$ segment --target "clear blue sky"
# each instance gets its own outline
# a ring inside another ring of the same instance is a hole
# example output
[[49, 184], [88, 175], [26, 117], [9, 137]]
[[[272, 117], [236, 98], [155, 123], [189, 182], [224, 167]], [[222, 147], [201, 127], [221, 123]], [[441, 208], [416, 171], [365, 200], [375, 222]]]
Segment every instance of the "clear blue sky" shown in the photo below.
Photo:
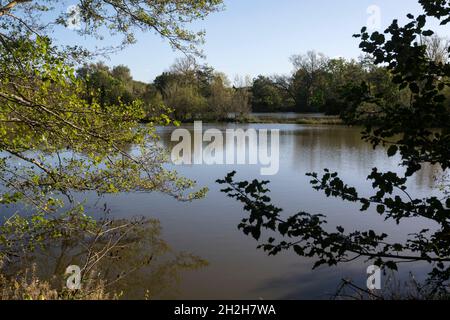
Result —
[[[417, 14], [422, 11], [417, 0], [270, 0], [225, 0], [225, 10], [211, 15], [204, 20], [191, 25], [193, 29], [205, 29], [207, 33], [206, 42], [202, 47], [206, 56], [206, 62], [217, 70], [225, 72], [232, 80], [236, 74], [254, 77], [260, 74], [288, 73], [291, 69], [289, 58], [292, 54], [303, 53], [312, 49], [322, 52], [331, 57], [342, 56], [348, 58], [357, 58], [360, 54], [357, 39], [352, 38], [352, 34], [358, 32], [362, 26], [366, 25], [369, 17], [367, 10], [369, 6], [376, 5], [380, 8], [382, 28], [386, 27], [395, 18], [404, 18], [407, 13]], [[111, 55], [107, 64], [112, 65], [123, 64], [129, 66], [135, 79], [147, 82], [153, 81], [154, 77], [167, 69], [176, 57], [183, 56], [178, 52], [174, 52], [166, 41], [155, 35], [147, 33], [137, 35], [138, 43], [116, 54]], [[66, 31], [65, 39], [74, 40], [72, 31]], [[449, 31], [440, 28], [439, 35], [450, 36]]]

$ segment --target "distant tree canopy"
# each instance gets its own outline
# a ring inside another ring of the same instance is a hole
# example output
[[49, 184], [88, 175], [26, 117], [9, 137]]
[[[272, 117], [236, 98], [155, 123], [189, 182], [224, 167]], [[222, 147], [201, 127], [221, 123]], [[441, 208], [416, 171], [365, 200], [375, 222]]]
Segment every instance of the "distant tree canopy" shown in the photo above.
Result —
[[[191, 56], [177, 59], [169, 69], [156, 77], [152, 84], [134, 81], [127, 66], [109, 67], [102, 63], [85, 65], [77, 70], [77, 77], [85, 84], [86, 99], [91, 99], [94, 92], [97, 96], [100, 104], [130, 103], [138, 100], [142, 102], [148, 116], [156, 114], [166, 105], [172, 109], [174, 117], [180, 120], [228, 120], [234, 116], [244, 118], [251, 112], [319, 112], [331, 115], [339, 115], [349, 123], [359, 123], [366, 118], [378, 113], [380, 109], [393, 103], [403, 106], [409, 105], [412, 93], [408, 86], [399, 90], [396, 84], [392, 81], [394, 77], [391, 71], [383, 65], [377, 65], [370, 55], [361, 56], [358, 60], [347, 60], [343, 58], [329, 58], [322, 54], [310, 51], [305, 54], [293, 55], [291, 59], [294, 69], [291, 75], [275, 75], [268, 77], [261, 75], [252, 80], [239, 81], [231, 85], [226, 76], [208, 65], [201, 65]], [[420, 43], [426, 47], [426, 56], [434, 61], [446, 62], [448, 58], [446, 48], [449, 44], [447, 40], [434, 35], [429, 37], [423, 36]], [[373, 96], [377, 100], [359, 99], [364, 96]], [[450, 96], [450, 90], [444, 89], [444, 95]]]
[[276, 86], [274, 81], [267, 77], [259, 75], [254, 81], [251, 89], [252, 95], [252, 107], [253, 111], [258, 112], [280, 112], [284, 110], [289, 112], [292, 102], [287, 100], [288, 98], [285, 93]]
[[[384, 66], [376, 65], [370, 56], [361, 56], [359, 60], [347, 60], [342, 58], [330, 59], [323, 55], [312, 51], [304, 55], [296, 55], [291, 58], [296, 70], [291, 76], [276, 75], [269, 77], [261, 75], [252, 80], [236, 81], [232, 86], [226, 76], [208, 65], [199, 65], [193, 57], [179, 59], [166, 71], [156, 77], [152, 83], [144, 83], [133, 79], [128, 67], [122, 65], [111, 68], [103, 63], [87, 64], [77, 69], [77, 78], [84, 83], [85, 91], [83, 98], [91, 102], [94, 94], [101, 106], [122, 103], [128, 104], [137, 101], [141, 101], [148, 117], [154, 115], [163, 110], [165, 105], [171, 108], [175, 118], [181, 120], [225, 120], [233, 116], [246, 117], [251, 111], [258, 112], [320, 112], [332, 115], [339, 115], [349, 123], [361, 122], [364, 118], [377, 113], [381, 107], [394, 103], [406, 107], [410, 102], [412, 92], [408, 87], [398, 90], [390, 70]], [[441, 61], [446, 60], [445, 50], [446, 40], [435, 36], [422, 38], [422, 43], [427, 47], [427, 57]], [[357, 100], [366, 94], [377, 98], [376, 103], [372, 100]], [[449, 96], [448, 88], [443, 94]]]
[[305, 54], [295, 55], [290, 58], [294, 68], [292, 75], [275, 75], [270, 77], [260, 76], [253, 81], [252, 92], [252, 110], [256, 112], [281, 112], [285, 111], [306, 112], [319, 112], [331, 115], [344, 115], [348, 112], [349, 102], [347, 98], [360, 88], [361, 83], [365, 82], [373, 92], [390, 91], [394, 96], [389, 97], [396, 100], [407, 99], [406, 95], [398, 93], [395, 86], [391, 84], [389, 71], [383, 67], [375, 66], [371, 60], [366, 57], [361, 57], [358, 61], [339, 58], [331, 59], [322, 54], [310, 51]]
[[198, 65], [194, 58], [186, 57], [188, 58], [179, 59], [172, 65], [169, 71], [163, 73], [155, 78], [153, 85], [161, 94], [166, 105], [173, 110], [175, 118], [181, 120], [226, 120], [231, 116], [241, 117], [250, 112], [250, 94], [248, 84], [237, 84], [233, 87], [226, 75], [216, 71], [211, 67], [207, 65]]
[[128, 67], [121, 65], [111, 68], [101, 62], [94, 64], [87, 64], [77, 69], [76, 73], [76, 77], [82, 82], [85, 89], [81, 96], [92, 104], [95, 97], [102, 108], [106, 106], [125, 104], [130, 104], [137, 101], [141, 102], [145, 114], [144, 118], [148, 119], [155, 116], [159, 113], [168, 111], [165, 107], [162, 97], [157, 88], [153, 85], [134, 80]]
[[[294, 69], [290, 75], [275, 75], [268, 77], [261, 75], [254, 79], [251, 90], [252, 94], [251, 104], [253, 112], [281, 112], [285, 111], [306, 112], [319, 112], [331, 115], [341, 115], [348, 121], [360, 121], [354, 118], [356, 109], [364, 110], [368, 113], [376, 113], [378, 109], [375, 105], [367, 101], [356, 103], [355, 96], [360, 96], [361, 84], [365, 83], [366, 89], [371, 95], [379, 97], [378, 104], [387, 104], [398, 103], [406, 106], [410, 103], [411, 93], [408, 87], [398, 91], [396, 84], [392, 82], [393, 76], [391, 71], [383, 65], [376, 64], [373, 58], [368, 55], [362, 56], [357, 60], [349, 60], [342, 58], [329, 58], [323, 54], [314, 51], [310, 51], [305, 54], [294, 55], [290, 58]], [[427, 57], [445, 62], [448, 57], [446, 49], [449, 41], [434, 34], [432, 37], [423, 36], [420, 41], [427, 49]]]
[[[170, 107], [175, 110], [175, 114], [180, 120], [205, 119], [212, 119], [216, 120], [225, 119], [228, 114], [238, 114], [243, 116], [250, 112], [321, 112], [333, 115], [344, 115], [352, 110], [346, 98], [359, 89], [362, 82], [366, 82], [374, 93], [388, 91], [392, 93], [388, 100], [394, 100], [408, 99], [407, 94], [399, 94], [391, 83], [389, 71], [383, 67], [375, 66], [369, 58], [362, 58], [358, 61], [341, 59], [330, 59], [321, 54], [311, 51], [304, 55], [296, 55], [291, 58], [295, 69], [291, 75], [274, 75], [269, 77], [260, 75], [251, 81], [231, 86], [228, 79], [208, 65], [198, 65], [195, 59], [190, 58], [178, 59], [169, 70], [156, 77], [153, 83], [154, 88], [158, 90]], [[173, 97], [176, 91], [179, 97]]]

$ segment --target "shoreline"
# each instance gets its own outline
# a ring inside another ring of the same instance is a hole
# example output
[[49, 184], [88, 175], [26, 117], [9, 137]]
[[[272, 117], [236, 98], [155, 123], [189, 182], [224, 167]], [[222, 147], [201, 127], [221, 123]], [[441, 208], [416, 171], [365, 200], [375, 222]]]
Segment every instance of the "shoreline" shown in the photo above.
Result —
[[[185, 124], [192, 124], [196, 121], [202, 121], [206, 123], [225, 123], [248, 124], [293, 124], [316, 125], [345, 125], [344, 121], [338, 116], [325, 116], [321, 117], [304, 117], [292, 118], [270, 117], [251, 117], [239, 119], [203, 119], [191, 120], [179, 121], [180, 123]], [[143, 121], [143, 123], [148, 123], [147, 121]]]
[[261, 117], [263, 118], [254, 117], [241, 121], [237, 120], [236, 122], [243, 123], [252, 123], [275, 124], [298, 124], [321, 125], [344, 125], [343, 120], [338, 116], [326, 116], [322, 117], [309, 117], [287, 118], [273, 118], [267, 117], [269, 118]]

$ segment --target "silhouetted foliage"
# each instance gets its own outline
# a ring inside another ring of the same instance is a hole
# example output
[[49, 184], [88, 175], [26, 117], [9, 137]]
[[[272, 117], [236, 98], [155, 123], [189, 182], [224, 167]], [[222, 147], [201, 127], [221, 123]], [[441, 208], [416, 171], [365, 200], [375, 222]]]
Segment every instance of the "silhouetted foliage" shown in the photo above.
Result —
[[372, 105], [372, 110], [355, 109], [353, 116], [357, 116], [364, 126], [363, 138], [374, 146], [386, 145], [389, 158], [399, 153], [406, 171], [404, 177], [392, 172], [382, 173], [375, 167], [367, 178], [372, 182], [374, 193], [371, 197], [362, 197], [355, 188], [348, 185], [336, 174], [327, 169], [321, 178], [317, 173], [309, 173], [314, 190], [325, 192], [326, 196], [359, 203], [363, 212], [374, 206], [377, 212], [387, 220], [391, 220], [398, 224], [408, 218], [422, 218], [433, 222], [437, 227], [432, 230], [424, 229], [412, 234], [402, 243], [390, 243], [388, 234], [379, 234], [372, 230], [349, 232], [339, 225], [334, 232], [327, 231], [325, 216], [302, 212], [283, 219], [282, 210], [272, 204], [269, 196], [268, 181], [234, 182], [235, 171], [217, 182], [230, 186], [223, 190], [228, 196], [241, 202], [250, 214], [238, 227], [259, 241], [264, 231], [272, 231], [282, 239], [270, 238], [259, 246], [273, 256], [284, 250], [292, 249], [301, 256], [318, 258], [315, 267], [325, 264], [334, 265], [364, 257], [378, 265], [390, 269], [396, 270], [399, 262], [411, 262], [424, 261], [430, 263], [432, 267], [427, 283], [432, 286], [434, 295], [447, 294], [450, 271], [450, 211], [449, 184], [445, 185], [442, 199], [434, 196], [415, 200], [406, 187], [407, 180], [425, 164], [436, 164], [446, 171], [450, 165], [450, 125], [448, 99], [443, 93], [449, 88], [450, 64], [427, 57], [427, 47], [421, 41], [422, 37], [432, 36], [434, 32], [426, 28], [427, 16], [438, 18], [443, 25], [450, 21], [450, 4], [446, 1], [420, 1], [427, 15], [408, 15], [410, 22], [404, 26], [399, 26], [397, 19], [383, 33], [375, 32], [370, 35], [365, 27], [356, 37], [361, 39], [360, 49], [373, 57], [375, 66], [382, 65], [390, 73], [386, 76], [382, 70], [383, 81], [390, 79], [399, 92], [408, 88], [410, 92], [409, 104], [387, 99], [392, 93], [384, 89], [374, 92], [366, 81], [350, 89], [347, 98], [356, 107], [364, 103]]

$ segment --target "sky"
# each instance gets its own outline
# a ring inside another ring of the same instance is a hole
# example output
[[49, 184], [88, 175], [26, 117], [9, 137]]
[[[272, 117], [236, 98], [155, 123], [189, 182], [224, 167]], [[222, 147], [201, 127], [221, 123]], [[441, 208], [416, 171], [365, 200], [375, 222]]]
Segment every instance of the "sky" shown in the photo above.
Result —
[[[396, 18], [403, 22], [407, 13], [417, 14], [422, 12], [417, 0], [257, 0], [224, 0], [225, 6], [224, 11], [213, 13], [204, 20], [191, 25], [192, 30], [204, 29], [206, 33], [206, 43], [200, 47], [207, 58], [200, 62], [205, 63], [226, 74], [231, 80], [237, 75], [254, 77], [258, 75], [285, 74], [291, 71], [290, 56], [313, 50], [323, 53], [330, 57], [357, 58], [361, 53], [358, 40], [351, 36], [367, 24], [372, 25], [376, 28], [376, 22], [381, 21], [379, 27], [382, 31]], [[120, 52], [110, 55], [109, 59], [104, 61], [111, 66], [121, 64], [129, 66], [134, 79], [150, 83], [158, 75], [169, 68], [175, 59], [184, 55], [172, 49], [168, 43], [152, 33], [136, 34], [138, 42]], [[68, 43], [75, 43], [80, 41], [73, 31], [65, 30], [62, 36]], [[438, 33], [444, 36], [450, 36], [450, 30], [439, 28]], [[120, 40], [120, 38], [104, 40], [106, 46]], [[370, 23], [375, 20], [375, 25]]]

